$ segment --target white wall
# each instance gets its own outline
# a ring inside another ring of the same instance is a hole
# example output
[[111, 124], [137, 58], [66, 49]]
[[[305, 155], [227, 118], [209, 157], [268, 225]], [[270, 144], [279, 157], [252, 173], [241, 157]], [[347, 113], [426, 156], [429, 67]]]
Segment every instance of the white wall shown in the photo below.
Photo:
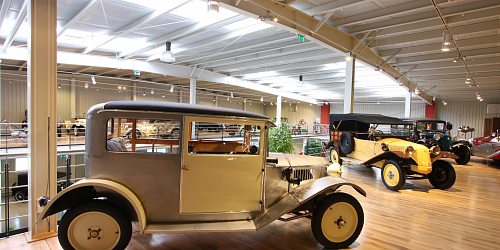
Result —
[[[481, 102], [479, 101], [457, 102], [449, 102], [445, 106], [442, 102], [438, 102], [436, 108], [436, 118], [439, 119], [445, 120], [453, 124], [453, 128], [451, 134], [453, 137], [459, 134], [458, 129], [461, 126], [467, 126], [475, 128], [475, 132], [472, 133], [472, 137], [482, 137], [484, 132], [484, 118], [500, 117], [500, 114], [487, 114], [487, 104], [496, 104], [500, 103], [500, 99], [499, 101], [485, 101]], [[471, 133], [467, 133], [467, 138], [471, 138]], [[462, 138], [465, 138], [465, 135], [461, 135]]]
[[[405, 103], [385, 103], [377, 104], [354, 104], [353, 113], [378, 114], [394, 117], [400, 118], [405, 116]], [[411, 117], [425, 117], [425, 108], [426, 104], [422, 103], [412, 103], [411, 110]], [[343, 114], [343, 104], [330, 104], [330, 114]]]

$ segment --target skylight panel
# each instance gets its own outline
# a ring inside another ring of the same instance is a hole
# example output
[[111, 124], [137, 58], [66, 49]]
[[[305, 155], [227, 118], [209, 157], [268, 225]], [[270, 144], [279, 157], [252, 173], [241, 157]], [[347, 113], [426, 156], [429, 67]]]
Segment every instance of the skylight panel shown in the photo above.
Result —
[[183, 3], [189, 1], [187, 0], [167, 0], [169, 1], [161, 0], [123, 0], [121, 1], [127, 2], [138, 5], [161, 11], [164, 11], [169, 9], [173, 7], [171, 6], [176, 6]]
[[248, 18], [243, 20], [221, 27], [228, 30], [232, 30], [239, 29], [245, 27], [246, 27], [260, 23], [262, 22], [256, 20], [252, 18]]
[[[132, 51], [138, 48], [149, 46], [151, 43], [146, 42], [145, 39], [137, 39], [125, 38], [119, 37], [101, 46], [100, 47], [100, 48], [105, 49], [107, 49], [118, 52], [127, 51]], [[162, 49], [165, 50], [164, 46], [162, 46]]]

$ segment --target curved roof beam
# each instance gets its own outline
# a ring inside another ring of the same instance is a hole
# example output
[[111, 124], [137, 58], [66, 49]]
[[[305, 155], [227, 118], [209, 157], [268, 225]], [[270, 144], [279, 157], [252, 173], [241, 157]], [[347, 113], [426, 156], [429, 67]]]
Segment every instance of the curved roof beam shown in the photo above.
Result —
[[[278, 22], [268, 22], [275, 26], [304, 35], [307, 38], [337, 53], [347, 53], [349, 50], [356, 54], [353, 50], [354, 46], [360, 41], [357, 38], [347, 33], [328, 25], [323, 25], [315, 33], [314, 30], [320, 21], [306, 13], [285, 4], [270, 0], [249, 0], [240, 2], [236, 7], [233, 0], [220, 0], [224, 7], [241, 14], [255, 18], [259, 16], [266, 16], [270, 12], [278, 17]], [[358, 59], [374, 68], [379, 67], [386, 60], [369, 48], [364, 49], [367, 46], [359, 46], [358, 50], [364, 50], [357, 55]], [[399, 78], [402, 73], [397, 70], [390, 64], [386, 64], [382, 66], [384, 73], [395, 80]], [[407, 77], [401, 77], [402, 86], [411, 90], [415, 89], [417, 85], [406, 78]], [[423, 93], [418, 96], [428, 103], [432, 102], [432, 97], [425, 93]]]

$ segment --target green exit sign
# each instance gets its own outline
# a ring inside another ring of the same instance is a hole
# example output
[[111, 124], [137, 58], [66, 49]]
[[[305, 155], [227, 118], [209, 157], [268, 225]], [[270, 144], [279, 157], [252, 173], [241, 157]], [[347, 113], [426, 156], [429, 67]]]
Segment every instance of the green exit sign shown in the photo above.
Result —
[[303, 35], [298, 34], [298, 40], [302, 42], [305, 42], [305, 39]]
[[67, 155], [59, 155], [59, 158], [62, 159], [66, 159], [67, 157]]
[[140, 76], [140, 73], [142, 72], [138, 71], [134, 71], [134, 75], [139, 76]]

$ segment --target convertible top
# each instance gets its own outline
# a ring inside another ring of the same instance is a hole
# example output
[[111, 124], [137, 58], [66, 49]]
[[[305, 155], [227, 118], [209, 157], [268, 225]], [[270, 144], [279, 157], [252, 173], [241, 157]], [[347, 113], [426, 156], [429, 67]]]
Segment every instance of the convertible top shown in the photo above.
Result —
[[445, 122], [447, 121], [438, 119], [430, 118], [415, 118], [412, 117], [408, 118], [398, 118], [405, 121], [420, 122], [426, 122], [443, 123], [447, 123]]
[[343, 131], [360, 131], [367, 132], [370, 124], [391, 125], [409, 125], [414, 124], [409, 121], [405, 121], [398, 118], [381, 115], [375, 114], [347, 113], [349, 114], [330, 114], [330, 131], [336, 130]]
[[261, 114], [245, 111], [234, 109], [217, 107], [202, 105], [169, 102], [147, 101], [112, 101], [104, 104], [104, 109], [124, 110], [145, 111], [170, 112], [181, 113], [199, 114], [229, 116], [243, 117], [265, 119], [269, 119], [269, 117]]

